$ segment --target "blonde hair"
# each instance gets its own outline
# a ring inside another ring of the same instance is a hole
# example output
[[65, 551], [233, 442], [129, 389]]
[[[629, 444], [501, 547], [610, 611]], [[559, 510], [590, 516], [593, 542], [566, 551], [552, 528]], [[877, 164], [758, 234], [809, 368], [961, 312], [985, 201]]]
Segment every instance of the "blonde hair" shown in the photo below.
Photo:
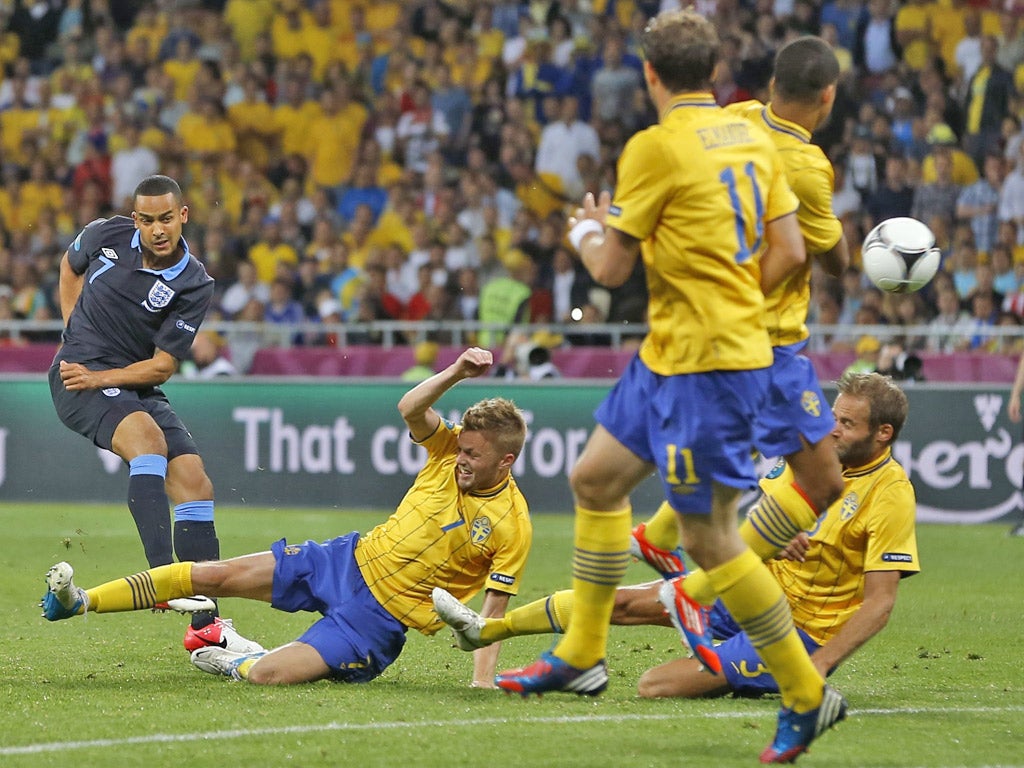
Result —
[[891, 442], [895, 442], [906, 420], [909, 406], [906, 394], [890, 377], [874, 372], [867, 373], [846, 373], [837, 383], [838, 391], [845, 395], [864, 398], [868, 401], [870, 410], [869, 425], [872, 431], [883, 424], [889, 424], [893, 431]]
[[462, 419], [463, 431], [486, 432], [495, 445], [502, 454], [510, 453], [518, 457], [525, 443], [526, 423], [522, 413], [511, 400], [503, 398], [490, 398], [478, 402], [466, 409]]

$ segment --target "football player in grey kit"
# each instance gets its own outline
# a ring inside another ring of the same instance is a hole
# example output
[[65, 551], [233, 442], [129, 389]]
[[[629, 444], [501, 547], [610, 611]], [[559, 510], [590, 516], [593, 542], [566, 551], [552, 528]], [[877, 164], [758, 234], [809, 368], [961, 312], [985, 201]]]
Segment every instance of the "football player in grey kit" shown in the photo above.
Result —
[[[150, 568], [171, 563], [175, 553], [180, 561], [216, 560], [220, 553], [214, 525], [213, 487], [191, 435], [159, 387], [177, 370], [178, 362], [186, 357], [214, 294], [214, 282], [181, 235], [189, 214], [177, 181], [157, 174], [144, 179], [135, 190], [131, 217], [117, 216], [88, 223], [65, 252], [60, 263], [59, 294], [64, 327], [62, 342], [49, 371], [49, 384], [57, 414], [66, 426], [119, 456], [129, 467], [128, 501]], [[194, 614], [184, 642], [189, 651], [202, 645], [224, 645], [245, 653], [260, 647], [237, 634], [228, 621], [215, 616], [216, 608], [211, 600], [172, 607], [209, 609]], [[173, 537], [170, 522], [169, 499], [174, 505]]]

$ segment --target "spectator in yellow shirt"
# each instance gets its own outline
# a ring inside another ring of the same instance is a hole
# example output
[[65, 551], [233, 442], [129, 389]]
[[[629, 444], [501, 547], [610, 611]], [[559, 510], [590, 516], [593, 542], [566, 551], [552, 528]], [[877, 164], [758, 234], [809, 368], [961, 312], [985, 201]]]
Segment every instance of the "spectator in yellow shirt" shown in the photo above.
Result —
[[505, 40], [505, 34], [500, 30], [493, 26], [493, 7], [487, 3], [479, 3], [475, 11], [471, 28], [471, 34], [477, 42], [477, 49], [481, 57], [495, 60], [501, 56]]
[[279, 11], [274, 17], [270, 28], [273, 54], [278, 60], [288, 60], [307, 50], [303, 34], [304, 30], [311, 22], [311, 16], [308, 11], [304, 10], [301, 0], [279, 0]]
[[186, 100], [202, 66], [202, 62], [195, 56], [192, 44], [186, 37], [180, 37], [177, 42], [175, 49], [174, 57], [164, 62], [163, 69], [166, 74], [172, 78], [175, 84], [174, 91], [175, 98], [180, 101]]
[[212, 167], [216, 167], [224, 154], [234, 152], [237, 147], [237, 140], [233, 130], [225, 115], [223, 107], [217, 99], [210, 97], [199, 97], [193, 101], [194, 111], [186, 112], [179, 120], [176, 132], [181, 141], [189, 162], [189, 170], [193, 178], [201, 178]]
[[307, 156], [313, 134], [311, 130], [311, 124], [324, 113], [318, 102], [307, 97], [305, 80], [292, 75], [284, 81], [282, 98], [273, 108], [272, 124], [278, 135], [280, 151], [283, 156], [294, 155]]
[[342, 235], [341, 240], [348, 250], [349, 256], [349, 265], [358, 269], [363, 269], [366, 264], [371, 261], [379, 246], [373, 242], [372, 236], [374, 232], [373, 217], [372, 211], [368, 205], [362, 204], [355, 208], [355, 213], [346, 230]]
[[231, 105], [227, 110], [227, 117], [237, 140], [239, 153], [253, 162], [257, 167], [266, 168], [269, 164], [271, 157], [271, 146], [276, 132], [272, 107], [267, 103], [257, 78], [251, 74], [247, 74], [242, 81], [243, 99]]
[[224, 20], [231, 29], [234, 41], [238, 44], [241, 58], [246, 61], [251, 60], [255, 55], [256, 50], [255, 41], [259, 34], [269, 29], [275, 13], [275, 0], [227, 0], [223, 13]]
[[168, 26], [166, 14], [157, 11], [155, 4], [143, 3], [131, 28], [126, 35], [126, 44], [129, 49], [136, 45], [138, 40], [143, 40], [147, 49], [149, 61], [155, 61], [161, 42], [167, 34]]
[[931, 19], [934, 3], [929, 0], [910, 0], [898, 9], [895, 19], [895, 26], [897, 39], [903, 49], [902, 58], [904, 63], [915, 72], [920, 71], [928, 60], [936, 54], [937, 47], [931, 36]]
[[23, 200], [21, 189], [21, 183], [16, 173], [11, 171], [4, 171], [3, 185], [0, 189], [0, 231], [6, 230], [7, 232], [16, 233], [26, 232], [33, 221], [30, 217], [28, 209]]
[[24, 163], [28, 158], [24, 151], [23, 140], [39, 126], [40, 111], [28, 102], [26, 94], [27, 82], [24, 78], [19, 77], [12, 80], [12, 95], [10, 103], [0, 112], [0, 151], [5, 162]]
[[529, 157], [520, 154], [513, 158], [508, 169], [515, 182], [515, 193], [520, 202], [539, 219], [544, 219], [550, 214], [564, 210], [570, 201], [564, 194], [562, 180], [555, 174], [547, 172], [537, 173]]
[[956, 135], [950, 127], [942, 122], [932, 127], [927, 136], [927, 143], [932, 146], [932, 152], [923, 159], [921, 170], [921, 184], [934, 183], [937, 179], [935, 164], [935, 154], [940, 153], [950, 155], [952, 164], [952, 180], [954, 184], [963, 187], [969, 186], [979, 179], [979, 172], [974, 162], [968, 154], [959, 148]]
[[332, 17], [332, 9], [328, 0], [318, 0], [312, 5], [310, 14], [302, 14], [300, 34], [302, 42], [302, 50], [311, 57], [313, 64], [313, 77], [318, 82], [322, 82], [329, 63], [339, 59], [344, 60], [351, 67], [354, 55], [354, 47], [338, 45], [337, 25]]
[[10, 9], [6, 4], [0, 7], [0, 71], [4, 71], [17, 60], [20, 52], [20, 39], [16, 33], [10, 30], [8, 25], [10, 14]]
[[258, 281], [263, 283], [272, 284], [279, 275], [279, 270], [283, 267], [289, 271], [298, 264], [298, 253], [292, 245], [282, 240], [281, 236], [280, 221], [277, 217], [267, 215], [263, 219], [261, 229], [260, 239], [250, 247], [247, 253], [248, 260], [255, 266]]
[[50, 167], [46, 160], [41, 157], [37, 157], [31, 162], [29, 179], [22, 184], [21, 193], [24, 214], [28, 220], [33, 222], [38, 221], [43, 211], [47, 209], [54, 211], [59, 210], [62, 204], [62, 193], [60, 185], [54, 180]]
[[351, 174], [353, 161], [357, 153], [362, 129], [367, 119], [367, 109], [351, 99], [348, 82], [342, 81], [321, 93], [320, 103], [322, 115], [310, 123], [310, 141], [306, 149], [311, 181], [318, 187], [334, 188], [347, 181]]
[[402, 3], [391, 0], [377, 0], [362, 5], [365, 27], [374, 37], [380, 35], [397, 26], [402, 17]]

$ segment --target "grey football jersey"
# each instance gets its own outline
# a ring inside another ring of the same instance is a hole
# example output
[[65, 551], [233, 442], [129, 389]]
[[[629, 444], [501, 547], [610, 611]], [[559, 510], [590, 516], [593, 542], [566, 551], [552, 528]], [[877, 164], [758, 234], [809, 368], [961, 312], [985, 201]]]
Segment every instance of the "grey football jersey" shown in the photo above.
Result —
[[192, 254], [183, 238], [184, 255], [175, 265], [158, 271], [146, 269], [143, 264], [139, 235], [131, 218], [117, 215], [109, 219], [99, 219], [87, 225], [68, 248], [69, 263], [74, 272], [85, 277], [82, 291], [63, 333], [63, 344], [56, 358], [81, 363], [97, 369], [120, 368], [152, 357], [157, 347], [179, 359], [187, 358], [196, 333], [212, 301], [214, 282], [201, 262]]

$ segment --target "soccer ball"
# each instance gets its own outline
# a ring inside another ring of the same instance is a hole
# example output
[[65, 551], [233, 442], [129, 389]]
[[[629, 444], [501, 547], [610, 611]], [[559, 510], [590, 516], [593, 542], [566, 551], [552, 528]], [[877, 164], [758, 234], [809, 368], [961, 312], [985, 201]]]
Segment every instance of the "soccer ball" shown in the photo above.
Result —
[[884, 291], [895, 293], [905, 293], [917, 291], [929, 282], [939, 269], [941, 258], [940, 250], [936, 248], [934, 235], [927, 225], [911, 217], [894, 217], [881, 222], [869, 232], [862, 245], [862, 260], [865, 273], [874, 284]]

